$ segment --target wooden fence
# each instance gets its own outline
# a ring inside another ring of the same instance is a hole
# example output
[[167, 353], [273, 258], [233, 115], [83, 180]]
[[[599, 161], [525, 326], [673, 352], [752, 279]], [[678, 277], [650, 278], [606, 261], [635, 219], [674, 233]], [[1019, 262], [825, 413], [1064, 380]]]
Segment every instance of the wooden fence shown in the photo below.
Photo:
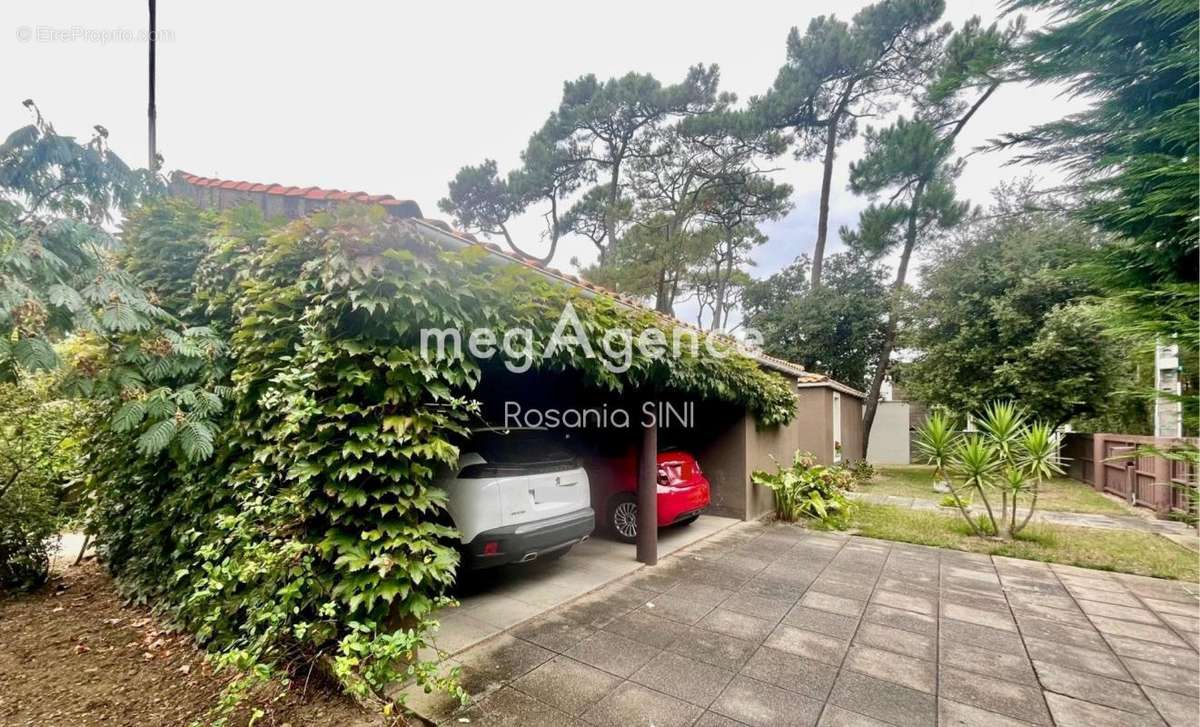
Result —
[[1189, 463], [1138, 452], [1139, 448], [1154, 447], [1160, 450], [1168, 450], [1181, 444], [1196, 446], [1196, 440], [1189, 440], [1108, 433], [1085, 434], [1071, 433], [1064, 435], [1060, 452], [1069, 477], [1091, 485], [1097, 490], [1117, 495], [1137, 506], [1153, 508], [1160, 514], [1186, 513], [1195, 507], [1188, 493], [1197, 487], [1196, 473]]

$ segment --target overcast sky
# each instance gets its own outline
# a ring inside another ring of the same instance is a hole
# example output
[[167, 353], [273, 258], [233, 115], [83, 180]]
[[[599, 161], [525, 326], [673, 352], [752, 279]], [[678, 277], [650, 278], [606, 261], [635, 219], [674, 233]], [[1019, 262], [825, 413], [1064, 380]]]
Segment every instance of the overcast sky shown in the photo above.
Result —
[[[588, 5], [557, 2], [329, 3], [159, 0], [158, 27], [168, 36], [158, 44], [158, 141], [167, 168], [232, 179], [343, 188], [414, 198], [427, 216], [440, 216], [436, 204], [458, 167], [492, 157], [507, 172], [532, 133], [558, 103], [563, 81], [591, 72], [604, 79], [632, 70], [651, 73], [665, 83], [681, 80], [690, 64], [719, 63], [723, 87], [743, 100], [768, 88], [784, 58], [787, 31], [816, 15], [832, 13], [848, 19], [866, 0], [697, 2], [621, 1]], [[7, 69], [0, 87], [0, 134], [30, 122], [21, 100], [32, 97], [60, 132], [87, 136], [95, 123], [107, 127], [113, 148], [133, 165], [146, 165], [146, 43], [106, 33], [115, 29], [133, 34], [146, 26], [146, 1], [69, 2], [6, 0], [0, 8], [0, 67]], [[784, 220], [764, 227], [770, 239], [757, 255], [756, 277], [775, 271], [812, 247], [820, 174], [817, 165], [784, 158], [778, 178], [795, 187], [795, 210]], [[1050, 89], [1013, 87], [1000, 90], [959, 139], [964, 152], [996, 135], [1062, 116], [1073, 104]], [[981, 204], [1000, 180], [1033, 173], [1049, 184], [1059, 179], [1054, 170], [1005, 167], [1002, 154], [975, 154], [960, 181], [961, 194]], [[846, 165], [862, 148], [854, 141], [843, 147], [835, 175], [831, 229], [853, 223], [865, 202], [846, 191]], [[992, 20], [998, 12], [990, 1], [949, 0], [945, 19], [958, 25], [975, 13]], [[567, 269], [573, 255], [587, 262], [594, 252], [589, 241], [565, 240], [553, 263]], [[531, 214], [515, 226], [526, 247], [534, 250], [542, 220]]]

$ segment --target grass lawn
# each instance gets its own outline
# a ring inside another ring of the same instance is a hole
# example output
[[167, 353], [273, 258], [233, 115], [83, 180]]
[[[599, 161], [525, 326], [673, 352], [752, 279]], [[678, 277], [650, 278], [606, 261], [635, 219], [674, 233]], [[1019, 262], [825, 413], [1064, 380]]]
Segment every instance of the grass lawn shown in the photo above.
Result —
[[[1068, 478], [1056, 478], [1042, 484], [1037, 506], [1039, 510], [1064, 511], [1116, 515], [1131, 514], [1132, 509], [1097, 492], [1088, 485]], [[891, 466], [877, 466], [875, 476], [870, 482], [860, 485], [859, 490], [866, 493], [916, 498], [940, 502], [944, 495], [933, 492], [933, 467], [925, 465]], [[1023, 497], [1022, 504], [1028, 504]], [[995, 497], [998, 504], [999, 493]]]
[[850, 515], [849, 529], [867, 537], [1039, 561], [1059, 563], [1097, 569], [1195, 582], [1200, 576], [1200, 561], [1196, 554], [1162, 537], [1150, 534], [1031, 523], [1015, 540], [1008, 542], [972, 536], [961, 518], [931, 512], [858, 502]]

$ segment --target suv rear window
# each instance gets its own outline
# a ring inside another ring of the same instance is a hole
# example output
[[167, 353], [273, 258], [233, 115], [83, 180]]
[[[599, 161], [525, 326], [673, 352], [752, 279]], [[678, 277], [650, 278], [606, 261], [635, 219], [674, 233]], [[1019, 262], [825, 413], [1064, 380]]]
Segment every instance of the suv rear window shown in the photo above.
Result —
[[473, 432], [466, 448], [477, 453], [492, 467], [510, 470], [521, 470], [532, 473], [574, 468], [577, 464], [576, 459], [565, 446], [561, 438], [551, 432], [534, 430], [511, 430], [506, 432], [498, 431]]

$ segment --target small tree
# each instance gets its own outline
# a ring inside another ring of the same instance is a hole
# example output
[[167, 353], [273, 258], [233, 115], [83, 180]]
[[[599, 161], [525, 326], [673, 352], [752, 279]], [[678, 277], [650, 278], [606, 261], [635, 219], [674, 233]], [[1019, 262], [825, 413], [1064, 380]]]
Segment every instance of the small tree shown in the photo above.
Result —
[[[957, 482], [951, 481], [951, 496], [975, 536], [991, 535], [1012, 538], [1024, 529], [1034, 514], [1042, 482], [1063, 470], [1056, 461], [1052, 426], [1044, 423], [1029, 421], [1026, 413], [1013, 402], [993, 401], [979, 417], [980, 432], [961, 435], [953, 430], [950, 417], [939, 410], [929, 416], [918, 432], [918, 446], [930, 464], [934, 465], [936, 478], [945, 479], [949, 473]], [[984, 528], [972, 518], [963, 501], [963, 493], [969, 493], [983, 505], [986, 517]], [[1030, 498], [1026, 515], [1018, 522], [1018, 502], [1024, 495]], [[1000, 509], [995, 509], [987, 493], [1000, 490]]]

